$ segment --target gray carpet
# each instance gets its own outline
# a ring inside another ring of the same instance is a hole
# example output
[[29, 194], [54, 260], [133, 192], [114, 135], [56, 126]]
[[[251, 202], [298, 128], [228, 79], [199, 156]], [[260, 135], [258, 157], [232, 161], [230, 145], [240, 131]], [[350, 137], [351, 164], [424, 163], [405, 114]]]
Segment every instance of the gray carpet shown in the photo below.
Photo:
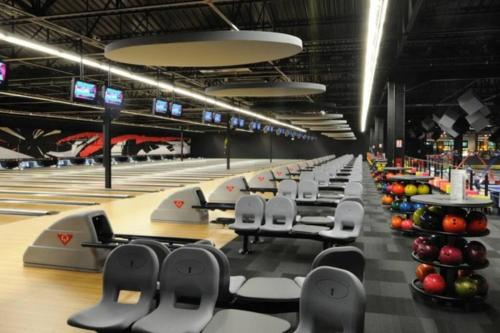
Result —
[[[354, 245], [363, 250], [367, 261], [364, 284], [367, 296], [367, 310], [365, 320], [365, 332], [389, 333], [394, 332], [448, 332], [453, 333], [462, 332], [473, 333], [477, 332], [500, 333], [500, 219], [492, 214], [488, 217], [491, 234], [481, 240], [487, 247], [490, 267], [480, 272], [489, 282], [488, 306], [483, 311], [465, 313], [443, 309], [439, 307], [427, 305], [413, 299], [407, 283], [414, 279], [416, 264], [410, 257], [412, 239], [391, 232], [389, 228], [390, 213], [382, 208], [380, 204], [381, 195], [376, 191], [374, 183], [365, 164], [364, 169], [364, 199], [366, 211], [362, 235]], [[266, 238], [263, 244], [252, 245], [253, 252], [245, 256], [237, 254], [242, 242], [238, 239], [225, 246], [223, 250], [229, 257], [232, 274], [241, 274], [247, 277], [258, 276], [274, 276], [293, 277], [307, 274], [314, 258], [322, 249], [320, 242], [304, 240]], [[296, 317], [289, 315], [284, 317], [293, 322]]]

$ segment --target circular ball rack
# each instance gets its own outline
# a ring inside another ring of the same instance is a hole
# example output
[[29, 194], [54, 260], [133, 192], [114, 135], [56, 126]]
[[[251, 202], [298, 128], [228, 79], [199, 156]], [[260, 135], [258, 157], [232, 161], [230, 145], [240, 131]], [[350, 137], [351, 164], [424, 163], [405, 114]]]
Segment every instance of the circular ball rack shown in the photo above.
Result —
[[[385, 181], [388, 183], [402, 183], [403, 185], [414, 184], [420, 185], [424, 184], [428, 186], [431, 194], [432, 192], [432, 187], [426, 182], [433, 179], [433, 177], [429, 176], [400, 175], [398, 176], [395, 175]], [[391, 226], [391, 230], [404, 236], [413, 237], [418, 235], [418, 233], [414, 228], [410, 230], [404, 230], [393, 228]], [[402, 210], [396, 210], [389, 206], [389, 210], [394, 213], [398, 215], [404, 215], [405, 219], [411, 218], [415, 210], [415, 209], [400, 211]], [[411, 195], [402, 194], [400, 195], [396, 195], [392, 194], [395, 199], [406, 199], [407, 201], [411, 201]], [[392, 172], [392, 169], [397, 169], [400, 171], [409, 168], [385, 168]]]
[[[411, 281], [409, 286], [414, 298], [419, 298], [429, 303], [449, 306], [458, 307], [467, 311], [481, 306], [484, 302], [486, 296], [477, 295], [467, 298], [458, 297], [454, 290], [454, 286], [455, 282], [458, 277], [458, 271], [462, 269], [473, 270], [478, 270], [483, 269], [489, 266], [489, 262], [487, 259], [483, 264], [471, 265], [464, 263], [453, 265], [442, 264], [438, 261], [428, 261], [420, 259], [413, 251], [411, 256], [414, 261], [431, 265], [439, 269], [439, 274], [444, 277], [446, 284], [446, 288], [444, 294], [440, 295], [436, 294], [431, 294], [425, 291], [419, 279], [415, 279]], [[492, 201], [488, 199], [476, 199], [470, 198], [463, 200], [451, 200], [449, 195], [439, 195], [421, 195], [413, 196], [411, 200], [418, 203], [429, 205], [445, 207], [456, 207], [467, 208], [471, 210], [475, 208], [484, 208], [491, 205]], [[437, 235], [443, 237], [444, 245], [453, 245], [465, 238], [480, 237], [486, 236], [490, 233], [488, 229], [481, 233], [469, 234], [471, 233], [453, 233], [436, 230], [425, 229], [415, 225], [413, 229], [422, 234]]]

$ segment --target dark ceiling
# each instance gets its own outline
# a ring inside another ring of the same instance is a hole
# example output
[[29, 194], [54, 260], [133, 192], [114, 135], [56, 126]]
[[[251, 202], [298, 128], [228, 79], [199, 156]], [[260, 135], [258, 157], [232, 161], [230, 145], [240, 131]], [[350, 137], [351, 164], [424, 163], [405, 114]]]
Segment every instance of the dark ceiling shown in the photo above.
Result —
[[[267, 30], [287, 33], [301, 37], [305, 50], [297, 56], [279, 61], [206, 72], [196, 68], [152, 68], [126, 66], [133, 71], [174, 82], [178, 85], [202, 91], [205, 87], [233, 81], [303, 81], [323, 83], [327, 86], [327, 93], [310, 97], [270, 99], [245, 98], [230, 101], [270, 115], [277, 112], [296, 113], [326, 111], [343, 113], [353, 129], [359, 129], [365, 26], [369, 0], [272, 0], [210, 1], [96, 0], [91, 1], [35, 0], [1, 0], [0, 5], [0, 29], [102, 60], [104, 46], [114, 40], [137, 36], [190, 31], [225, 30], [231, 28], [225, 18], [243, 30]], [[484, 0], [427, 1], [423, 0], [391, 0], [388, 12], [373, 95], [371, 115], [386, 115], [385, 83], [390, 79], [406, 84], [407, 118], [419, 118], [434, 112], [441, 112], [456, 104], [456, 97], [470, 87], [495, 110], [500, 92], [500, 1]], [[0, 42], [0, 58], [10, 63], [12, 74], [8, 89], [19, 92], [69, 99], [70, 79], [81, 74], [79, 66]], [[75, 110], [71, 107], [0, 96], [0, 109], [49, 113], [59, 115], [97, 118], [99, 113], [86, 110]], [[127, 90], [127, 109], [149, 114], [151, 99], [158, 93], [149, 87], [123, 80], [114, 82]], [[124, 122], [172, 126], [180, 125], [167, 120], [127, 115], [119, 119]], [[184, 98], [183, 103], [187, 105], [186, 119], [200, 121], [202, 106]], [[106, 81], [108, 75], [85, 68], [85, 78], [100, 81]], [[191, 128], [207, 129], [187, 124]]]

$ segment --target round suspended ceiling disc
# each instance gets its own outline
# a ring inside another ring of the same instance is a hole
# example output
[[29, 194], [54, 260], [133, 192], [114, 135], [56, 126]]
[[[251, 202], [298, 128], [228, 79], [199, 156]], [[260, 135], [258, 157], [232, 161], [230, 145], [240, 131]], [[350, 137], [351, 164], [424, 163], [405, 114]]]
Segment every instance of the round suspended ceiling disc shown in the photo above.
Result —
[[326, 86], [321, 84], [305, 82], [258, 82], [256, 83], [253, 82], [249, 83], [231, 83], [205, 88], [205, 94], [218, 97], [275, 97], [298, 96], [310, 95], [324, 93], [326, 90]]
[[123, 63], [139, 65], [181, 67], [216, 67], [241, 65], [275, 60], [292, 56], [302, 51], [302, 40], [292, 35], [280, 33], [261, 31], [209, 31], [171, 34], [158, 36], [149, 36], [115, 41], [105, 47], [105, 57], [111, 60]]

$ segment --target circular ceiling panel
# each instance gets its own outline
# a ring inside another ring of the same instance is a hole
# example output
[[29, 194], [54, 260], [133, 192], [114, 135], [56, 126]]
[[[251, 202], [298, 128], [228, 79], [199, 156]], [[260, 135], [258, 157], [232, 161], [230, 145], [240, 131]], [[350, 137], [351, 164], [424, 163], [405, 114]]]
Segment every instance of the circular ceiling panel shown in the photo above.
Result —
[[207, 95], [219, 97], [275, 97], [302, 96], [324, 93], [326, 90], [326, 86], [321, 84], [305, 82], [252, 82], [250, 83], [230, 83], [206, 88], [205, 92]]
[[280, 33], [261, 31], [211, 31], [205, 32], [180, 33], [157, 36], [151, 36], [114, 41], [105, 47], [105, 57], [111, 60], [123, 63], [139, 65], [181, 67], [216, 67], [241, 65], [281, 59], [292, 56], [302, 51], [302, 40], [294, 36]]

